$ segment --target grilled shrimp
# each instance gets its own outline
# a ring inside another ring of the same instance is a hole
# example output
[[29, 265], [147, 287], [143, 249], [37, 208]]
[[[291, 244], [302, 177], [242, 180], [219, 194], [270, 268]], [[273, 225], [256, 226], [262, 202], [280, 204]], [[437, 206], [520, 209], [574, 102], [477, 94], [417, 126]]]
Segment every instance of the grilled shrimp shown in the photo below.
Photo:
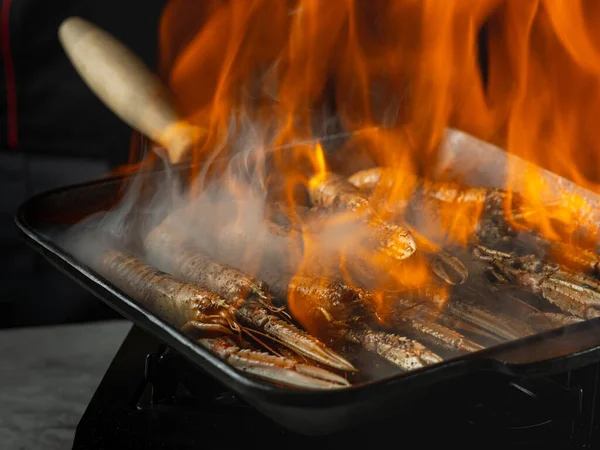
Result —
[[340, 388], [348, 385], [347, 381], [336, 374], [306, 365], [301, 365], [287, 359], [256, 351], [243, 350], [229, 336], [234, 335], [240, 328], [235, 319], [235, 309], [222, 298], [195, 285], [186, 283], [145, 263], [132, 255], [114, 250], [108, 250], [92, 266], [109, 281], [155, 314], [175, 327], [199, 340], [200, 344], [227, 361], [234, 367], [261, 379], [292, 387], [320, 389], [325, 388]]
[[[447, 295], [445, 290], [428, 287], [409, 289], [398, 292], [389, 293], [384, 301], [380, 303], [378, 318], [382, 326], [399, 329], [414, 337], [418, 340], [440, 348], [454, 352], [470, 352], [482, 350], [484, 347], [468, 338], [459, 332], [442, 324], [444, 315], [439, 313], [445, 308]], [[363, 296], [374, 302], [373, 294], [364, 291]]]
[[[530, 214], [535, 214], [535, 210], [527, 210], [523, 197], [517, 193], [495, 188], [481, 187], [472, 187], [453, 182], [424, 180], [412, 174], [391, 168], [378, 167], [357, 172], [347, 179], [367, 196], [377, 188], [385, 192], [394, 186], [394, 178], [401, 178], [403, 183], [410, 187], [409, 203], [420, 204], [431, 199], [441, 204], [469, 207], [478, 218], [474, 232], [479, 244], [499, 250], [507, 250], [506, 246], [517, 235], [518, 231], [527, 229], [537, 242], [538, 247], [544, 247], [557, 260], [573, 269], [586, 271], [596, 276], [600, 276], [600, 256], [594, 252], [580, 246], [566, 243], [541, 235], [540, 230], [535, 227], [531, 229], [523, 219]], [[577, 223], [579, 227], [578, 234], [585, 239], [595, 242], [598, 236], [597, 216], [589, 212], [591, 208], [569, 209], [572, 218], [569, 223]], [[407, 209], [405, 204], [400, 204], [402, 210]]]
[[414, 370], [425, 366], [442, 362], [442, 358], [420, 343], [411, 339], [393, 334], [375, 331], [364, 328], [340, 329], [346, 341], [361, 345], [366, 350], [377, 354], [397, 366], [407, 371]]
[[[416, 253], [424, 255], [424, 259], [431, 270], [435, 275], [448, 284], [453, 285], [463, 284], [468, 278], [468, 270], [459, 258], [433, 244], [424, 238], [417, 232], [406, 226], [405, 228], [409, 231], [416, 244]], [[290, 224], [289, 234], [293, 231], [307, 233], [318, 233], [336, 211], [334, 207], [317, 206], [293, 213], [298, 215], [302, 223], [300, 224]], [[387, 265], [383, 264], [381, 266], [371, 265], [368, 271], [373, 278], [380, 281], [385, 279], [388, 271]], [[277, 212], [281, 212], [282, 206], [277, 206]], [[352, 268], [358, 270], [358, 264], [354, 264]], [[279, 226], [280, 231], [284, 229], [284, 227]], [[335, 268], [331, 268], [328, 272], [332, 272]], [[288, 215], [291, 211], [286, 211]], [[326, 265], [321, 263], [322, 266]]]
[[449, 351], [469, 352], [483, 349], [483, 347], [459, 333], [431, 320], [431, 316], [408, 314], [401, 300], [389, 302], [391, 310], [379, 312], [378, 302], [372, 293], [361, 288], [327, 280], [297, 276], [283, 283], [287, 288], [272, 288], [276, 285], [282, 283], [281, 278], [275, 277], [265, 278], [274, 293], [278, 291], [287, 291], [292, 313], [301, 323], [306, 322], [308, 326], [314, 327], [314, 333], [335, 334], [331, 327], [339, 329], [364, 329], [372, 324], [394, 332], [401, 330], [414, 337], [419, 344], [426, 343]]
[[296, 352], [320, 363], [341, 370], [352, 371], [356, 369], [349, 362], [312, 336], [276, 315], [277, 310], [272, 306], [267, 284], [248, 275], [235, 268], [217, 262], [205, 256], [202, 251], [185, 244], [173, 233], [164, 224], [153, 230], [146, 239], [145, 248], [151, 260], [155, 260], [161, 267], [188, 282], [196, 284], [224, 298], [227, 303], [235, 307], [233, 313], [238, 321], [251, 329], [256, 330], [281, 343]]
[[468, 270], [462, 262], [455, 256], [443, 250], [437, 250], [434, 252], [427, 253], [426, 258], [431, 269], [438, 277], [447, 283], [453, 285], [464, 284], [468, 278]]
[[515, 319], [508, 315], [497, 312], [493, 312], [484, 307], [468, 302], [452, 300], [448, 304], [448, 309], [450, 313], [460, 318], [486, 330], [506, 340], [515, 340], [535, 334], [535, 330], [530, 327], [527, 323]]
[[338, 205], [360, 214], [364, 214], [373, 232], [370, 237], [377, 249], [394, 260], [403, 260], [411, 256], [416, 251], [416, 245], [414, 239], [406, 228], [383, 220], [370, 209], [368, 199], [354, 186], [341, 176], [331, 173], [315, 175], [309, 182], [309, 193], [312, 203], [318, 206], [333, 206]]
[[[394, 178], [402, 177], [402, 182], [409, 186], [411, 191], [408, 200], [409, 204], [426, 205], [432, 201], [450, 206], [467, 207], [478, 219], [473, 231], [479, 243], [492, 248], [501, 248], [517, 235], [515, 227], [507, 220], [506, 211], [511, 209], [513, 220], [518, 218], [521, 211], [522, 199], [514, 193], [510, 194], [506, 190], [483, 187], [470, 187], [454, 182], [444, 182], [421, 179], [412, 174], [389, 168], [378, 167], [357, 172], [348, 178], [348, 182], [367, 195], [376, 188], [385, 190], [391, 188], [394, 183]], [[402, 210], [407, 209], [403, 203]]]
[[570, 273], [563, 270], [557, 265], [547, 263], [532, 255], [518, 257], [510, 254], [489, 249], [482, 246], [476, 246], [473, 251], [474, 255], [478, 258], [489, 263], [490, 273], [499, 281], [516, 285], [540, 296], [564, 311], [584, 319], [589, 319], [600, 317], [600, 293], [593, 288], [597, 281], [590, 278], [589, 283], [584, 281], [584, 276]]
[[438, 347], [455, 352], [473, 352], [483, 350], [483, 346], [469, 339], [460, 333], [436, 322], [405, 317], [396, 317], [395, 326], [415, 337], [418, 340], [432, 345]]
[[417, 251], [424, 254], [426, 261], [433, 272], [442, 280], [448, 284], [453, 285], [458, 285], [466, 282], [469, 274], [468, 270], [460, 259], [448, 252], [433, 245], [427, 240], [422, 237], [416, 232], [412, 233], [417, 244]]
[[[436, 288], [429, 287], [412, 290], [416, 295], [406, 293], [397, 299], [395, 303], [391, 303], [389, 307], [398, 309], [400, 304], [405, 311], [412, 311], [418, 317], [427, 318], [430, 323], [438, 320], [456, 331], [465, 331], [487, 339], [498, 340], [497, 337], [507, 340], [514, 340], [534, 334], [534, 330], [525, 323], [505, 314], [491, 311], [480, 305], [457, 298], [451, 298], [446, 301], [447, 296], [444, 291]], [[426, 300], [420, 302], [412, 297]], [[438, 313], [443, 309], [443, 314]], [[469, 324], [477, 328], [472, 328]]]
[[554, 241], [549, 241], [543, 238], [537, 238], [537, 242], [540, 248], [546, 250], [552, 259], [573, 270], [582, 271], [588, 274], [595, 276], [596, 278], [600, 276], [600, 255], [593, 251], [574, 245], [562, 242]]
[[287, 301], [293, 316], [307, 327], [311, 333], [324, 338], [349, 342], [360, 345], [367, 350], [375, 353], [404, 370], [409, 370], [442, 361], [441, 357], [417, 341], [393, 334], [371, 330], [365, 318], [376, 316], [368, 292], [350, 287], [342, 283], [302, 276], [289, 277], [272, 274], [263, 274], [263, 278], [268, 282], [275, 299], [283, 303]]
[[209, 258], [199, 251], [190, 250], [191, 244], [187, 243], [165, 224], [161, 224], [149, 233], [144, 242], [145, 250], [150, 261], [157, 266], [164, 267], [167, 272], [176, 272], [178, 276], [187, 279], [194, 278], [189, 280], [228, 300], [238, 300], [242, 301], [255, 297], [266, 302], [270, 302], [270, 295], [266, 283], [256, 279], [232, 267], [217, 262]]
[[333, 387], [342, 387], [351, 385], [346, 379], [336, 374], [315, 366], [301, 363], [293, 359], [285, 357], [272, 355], [249, 348], [241, 348], [233, 339], [224, 336], [211, 339], [199, 339], [198, 343], [228, 362], [239, 370], [247, 373], [252, 376], [285, 386], [305, 388], [318, 388], [329, 389]]
[[214, 335], [231, 334], [240, 330], [233, 314], [234, 310], [224, 299], [197, 286], [185, 283], [143, 262], [134, 256], [120, 251], [112, 250], [104, 253], [97, 265], [98, 271], [124, 292], [138, 300], [151, 311], [178, 329], [190, 330], [195, 329], [204, 334]]

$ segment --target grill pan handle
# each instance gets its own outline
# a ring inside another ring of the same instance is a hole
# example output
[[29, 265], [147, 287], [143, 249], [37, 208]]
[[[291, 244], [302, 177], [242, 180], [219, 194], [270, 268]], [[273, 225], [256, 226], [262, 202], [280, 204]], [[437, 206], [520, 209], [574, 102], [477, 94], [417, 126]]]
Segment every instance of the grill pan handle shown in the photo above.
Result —
[[59, 39], [70, 61], [88, 86], [108, 108], [130, 126], [142, 133], [165, 148], [172, 163], [179, 163], [198, 140], [201, 134], [201, 130], [183, 120], [177, 112], [170, 92], [157, 76], [151, 72], [141, 59], [131, 52], [128, 48], [107, 32], [80, 17], [69, 17], [59, 27]]
[[598, 318], [578, 324], [572, 325], [510, 344], [503, 348], [493, 351], [488, 355], [491, 359], [499, 363], [508, 371], [520, 376], [545, 375], [561, 372], [565, 370], [575, 369], [590, 364], [600, 362], [600, 322]]

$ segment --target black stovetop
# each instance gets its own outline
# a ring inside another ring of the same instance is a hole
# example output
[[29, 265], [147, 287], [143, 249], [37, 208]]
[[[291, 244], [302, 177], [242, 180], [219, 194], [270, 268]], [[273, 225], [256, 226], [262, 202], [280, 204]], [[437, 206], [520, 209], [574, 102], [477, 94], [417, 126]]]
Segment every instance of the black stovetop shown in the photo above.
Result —
[[406, 448], [439, 444], [483, 448], [543, 448], [547, 449], [600, 448], [600, 420], [596, 420], [600, 365], [593, 365], [549, 378], [510, 380], [496, 376], [474, 376], [465, 378], [464, 387], [458, 396], [453, 391], [447, 399], [437, 396], [408, 415], [400, 416], [335, 435], [313, 437], [298, 435], [282, 428], [229, 392], [216, 381], [198, 370], [171, 350], [164, 347], [151, 336], [134, 326], [115, 357], [78, 425], [73, 448], [77, 450], [160, 449], [181, 449], [244, 448], [256, 445], [263, 449], [272, 448], [335, 449], [372, 448], [393, 444]]

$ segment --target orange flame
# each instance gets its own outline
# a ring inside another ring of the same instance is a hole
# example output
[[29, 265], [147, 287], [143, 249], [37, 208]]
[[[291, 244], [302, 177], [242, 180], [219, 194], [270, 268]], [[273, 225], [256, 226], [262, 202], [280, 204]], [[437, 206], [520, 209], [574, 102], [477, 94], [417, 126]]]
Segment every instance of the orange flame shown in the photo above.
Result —
[[[174, 93], [187, 121], [210, 131], [202, 146], [192, 154], [197, 168], [223, 144], [245, 122], [258, 126], [265, 147], [281, 148], [258, 157], [271, 163], [274, 170], [260, 174], [272, 200], [292, 205], [306, 203], [305, 187], [327, 171], [348, 175], [354, 158], [366, 154], [367, 164], [390, 167], [400, 174], [368, 195], [375, 215], [390, 221], [404, 210], [421, 178], [431, 177], [437, 164], [437, 152], [447, 126], [464, 130], [597, 193], [600, 174], [595, 158], [600, 149], [596, 122], [600, 109], [600, 2], [580, 0], [374, 0], [370, 2], [305, 0], [215, 0], [209, 1], [171, 0], [164, 11], [160, 31], [160, 71]], [[575, 231], [575, 224], [585, 220], [593, 229], [592, 206], [585, 198], [563, 192], [549, 193], [557, 187], [545, 185], [540, 170], [525, 174], [510, 170], [506, 189], [510, 194], [518, 183], [526, 206], [518, 218], [505, 206], [513, 221], [541, 231], [547, 238], [564, 240]], [[404, 264], [391, 266], [369, 250], [357, 251], [354, 236], [350, 245], [355, 264], [379, 268], [397, 282], [414, 286], [428, 283], [432, 276], [418, 256]], [[482, 202], [452, 202], [442, 203], [438, 211], [444, 230], [455, 240], [464, 244], [471, 238], [483, 206]], [[330, 125], [319, 114], [333, 110], [343, 130], [354, 133], [335, 157], [327, 154], [321, 145], [307, 145], [300, 142], [327, 134]], [[323, 252], [323, 241], [316, 241], [303, 230], [304, 257], [298, 272], [315, 266], [313, 259]], [[356, 215], [341, 214], [322, 226], [334, 230], [342, 223], [356, 221]], [[340, 250], [337, 265], [346, 279], [355, 281], [348, 271], [348, 254]]]
[[[586, 187], [594, 188], [598, 167], [592, 164], [596, 146], [594, 118], [600, 107], [598, 39], [591, 31], [600, 20], [600, 7], [589, 1], [562, 2], [558, 1], [447, 0], [351, 2], [252, 0], [247, 2], [175, 0], [167, 5], [161, 22], [161, 68], [188, 119], [216, 132], [226, 130], [232, 113], [256, 114], [259, 107], [278, 105], [279, 112], [267, 111], [281, 135], [312, 135], [308, 113], [328, 92], [330, 85], [346, 130], [354, 131], [383, 123], [396, 130], [395, 143], [404, 142], [396, 151], [373, 149], [377, 164], [393, 166], [397, 158], [405, 159], [405, 152], [412, 152], [411, 167], [423, 173], [429, 165], [426, 156], [435, 153], [445, 127], [451, 125], [480, 136]], [[485, 24], [489, 36], [483, 43], [487, 51], [487, 89], [482, 76], [478, 37]]]

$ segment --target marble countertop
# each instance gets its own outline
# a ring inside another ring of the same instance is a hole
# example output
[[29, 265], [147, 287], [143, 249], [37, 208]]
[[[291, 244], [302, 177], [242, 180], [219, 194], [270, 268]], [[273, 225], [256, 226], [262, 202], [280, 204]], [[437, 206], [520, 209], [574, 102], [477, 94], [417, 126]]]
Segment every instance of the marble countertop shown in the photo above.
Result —
[[0, 349], [3, 361], [0, 365], [0, 448], [4, 450], [62, 450], [71, 449], [75, 429], [85, 409], [115, 354], [131, 326], [129, 321], [118, 320], [82, 324], [0, 330]]

